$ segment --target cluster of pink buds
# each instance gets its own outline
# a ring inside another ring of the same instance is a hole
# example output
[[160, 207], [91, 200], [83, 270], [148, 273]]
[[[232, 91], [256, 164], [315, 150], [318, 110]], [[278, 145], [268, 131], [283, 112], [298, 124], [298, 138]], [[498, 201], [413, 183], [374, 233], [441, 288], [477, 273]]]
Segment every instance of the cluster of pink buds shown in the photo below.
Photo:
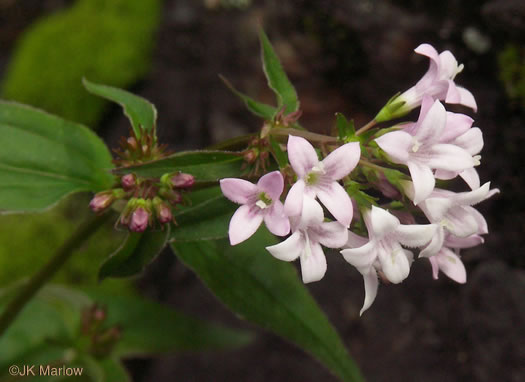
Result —
[[109, 327], [106, 325], [107, 312], [105, 308], [97, 304], [94, 304], [82, 312], [80, 332], [80, 336], [87, 338], [87, 341], [80, 341], [78, 342], [87, 345], [87, 351], [94, 356], [102, 358], [109, 355], [122, 336], [122, 330], [118, 325]]
[[126, 202], [120, 216], [118, 223], [129, 228], [132, 232], [144, 232], [148, 226], [153, 227], [157, 225], [163, 226], [174, 221], [172, 209], [184, 202], [183, 193], [192, 187], [195, 181], [192, 175], [184, 173], [176, 173], [174, 174], [165, 174], [160, 178], [141, 178], [133, 174], [126, 174], [120, 178], [121, 187], [97, 193], [90, 203], [90, 208], [95, 212], [100, 213], [106, 210], [118, 200]]
[[[241, 205], [231, 219], [229, 229], [230, 243], [235, 245], [249, 238], [263, 222], [272, 233], [278, 236], [288, 236], [283, 242], [266, 248], [277, 260], [292, 261], [299, 257], [303, 282], [319, 281], [328, 269], [323, 247], [339, 249], [344, 259], [358, 270], [364, 278], [365, 298], [361, 313], [370, 307], [376, 296], [380, 280], [391, 283], [400, 283], [408, 277], [415, 249], [419, 249], [418, 257], [429, 259], [435, 279], [440, 271], [456, 282], [466, 283], [466, 272], [458, 251], [484, 242], [482, 235], [489, 232], [484, 217], [471, 206], [486, 199], [500, 191], [490, 188], [490, 183], [481, 184], [475, 167], [479, 165], [483, 142], [481, 130], [473, 126], [473, 119], [466, 115], [447, 111], [441, 102], [460, 104], [476, 110], [476, 102], [470, 92], [454, 84], [454, 78], [463, 68], [448, 50], [439, 54], [431, 45], [423, 44], [414, 51], [430, 58], [430, 69], [416, 85], [388, 102], [372, 122], [357, 131], [351, 139], [316, 140], [317, 135], [297, 130], [289, 134], [286, 151], [290, 165], [262, 176], [256, 184], [242, 179], [227, 178], [220, 181], [222, 192], [230, 200]], [[419, 118], [416, 122], [404, 121], [393, 126], [378, 127], [377, 124], [401, 117], [420, 106]], [[456, 177], [462, 178], [470, 190], [458, 193], [443, 189]], [[436, 188], [436, 178], [441, 186]], [[271, 129], [264, 134], [272, 135]]]

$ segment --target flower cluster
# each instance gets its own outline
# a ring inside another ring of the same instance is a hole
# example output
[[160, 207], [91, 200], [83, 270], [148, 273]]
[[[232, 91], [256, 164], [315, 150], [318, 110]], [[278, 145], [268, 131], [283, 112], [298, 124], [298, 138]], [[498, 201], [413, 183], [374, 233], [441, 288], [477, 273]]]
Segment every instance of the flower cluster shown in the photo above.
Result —
[[[437, 279], [439, 270], [458, 283], [466, 283], [466, 272], [458, 251], [483, 243], [482, 235], [488, 233], [486, 220], [471, 206], [490, 197], [500, 190], [490, 188], [490, 183], [481, 184], [475, 167], [479, 165], [483, 140], [481, 130], [473, 126], [473, 119], [466, 115], [447, 111], [441, 102], [460, 104], [476, 110], [477, 106], [472, 93], [454, 84], [454, 78], [463, 68], [448, 50], [440, 54], [430, 45], [422, 44], [415, 51], [430, 58], [430, 68], [416, 85], [388, 102], [373, 121], [349, 137], [316, 142], [316, 135], [297, 130], [290, 133], [286, 147], [288, 165], [262, 176], [256, 184], [243, 179], [226, 178], [220, 181], [222, 192], [230, 200], [241, 205], [231, 219], [229, 229], [230, 243], [235, 245], [248, 239], [264, 221], [268, 229], [277, 236], [288, 236], [283, 242], [266, 248], [277, 259], [287, 261], [300, 260], [302, 278], [305, 283], [321, 280], [328, 269], [323, 247], [338, 249], [346, 261], [355, 267], [364, 277], [365, 299], [361, 313], [370, 307], [376, 296], [380, 280], [396, 284], [408, 278], [415, 248], [419, 249], [418, 258], [427, 258], [431, 264], [433, 277]], [[378, 123], [401, 117], [417, 106], [421, 109], [416, 122], [404, 121], [393, 126], [376, 127]], [[462, 179], [471, 190], [457, 193], [444, 188], [457, 176]], [[264, 135], [272, 135], [272, 126]]]

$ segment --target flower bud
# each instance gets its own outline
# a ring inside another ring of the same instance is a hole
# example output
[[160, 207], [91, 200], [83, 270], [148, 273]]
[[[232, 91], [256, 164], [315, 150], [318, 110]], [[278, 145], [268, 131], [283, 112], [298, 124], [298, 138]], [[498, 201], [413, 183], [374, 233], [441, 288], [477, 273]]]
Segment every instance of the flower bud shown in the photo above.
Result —
[[157, 218], [161, 224], [169, 223], [172, 219], [172, 216], [171, 209], [170, 205], [158, 197], [155, 197], [152, 202], [154, 209], [155, 209]]
[[243, 156], [244, 161], [251, 164], [255, 162], [257, 158], [257, 152], [254, 150], [256, 149], [251, 149], [247, 151], [246, 151]]
[[133, 137], [128, 137], [127, 139], [127, 143], [129, 147], [133, 150], [137, 150], [138, 146], [137, 140]]
[[104, 210], [110, 206], [115, 200], [115, 196], [113, 192], [114, 191], [104, 191], [96, 194], [90, 202], [89, 207], [95, 212], [100, 212]]
[[176, 188], [190, 188], [195, 183], [195, 179], [193, 175], [184, 173], [179, 173], [171, 177], [171, 184]]
[[134, 187], [136, 184], [136, 178], [134, 174], [127, 174], [123, 176], [122, 175], [121, 181], [122, 187], [127, 191]]
[[129, 225], [129, 229], [134, 232], [144, 232], [148, 225], [150, 215], [149, 214], [144, 207], [141, 206], [135, 209], [131, 215], [131, 219]]

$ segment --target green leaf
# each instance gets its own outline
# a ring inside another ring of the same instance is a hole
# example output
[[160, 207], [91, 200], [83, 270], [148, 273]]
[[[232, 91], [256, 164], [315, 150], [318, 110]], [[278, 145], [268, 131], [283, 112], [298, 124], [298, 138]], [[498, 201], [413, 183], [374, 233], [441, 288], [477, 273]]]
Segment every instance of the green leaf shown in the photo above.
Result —
[[243, 158], [239, 153], [223, 151], [187, 151], [185, 152], [180, 152], [159, 160], [149, 162], [139, 165], [115, 169], [115, 173], [121, 175], [132, 172], [139, 176], [148, 177], [159, 177], [165, 174], [179, 171], [193, 175], [196, 182], [215, 182], [222, 178], [229, 177], [238, 177], [241, 173], [241, 165]]
[[157, 112], [155, 106], [147, 100], [143, 98], [121, 89], [105, 85], [92, 83], [85, 78], [83, 78], [83, 84], [88, 91], [94, 94], [117, 103], [123, 107], [125, 114], [131, 122], [134, 133], [139, 139], [141, 136], [141, 128], [145, 131], [151, 130], [155, 131], [156, 125]]
[[193, 205], [182, 209], [174, 215], [178, 225], [172, 230], [171, 239], [180, 242], [186, 242], [207, 240], [224, 238], [228, 236], [228, 228], [229, 222], [234, 212], [238, 206], [225, 198], [222, 194], [219, 187], [215, 187], [196, 192], [192, 192], [192, 199]]
[[336, 113], [336, 125], [338, 132], [338, 137], [342, 142], [346, 143], [354, 141], [359, 141], [359, 137], [356, 137], [355, 132], [354, 120], [348, 121], [342, 113]]
[[102, 382], [128, 382], [132, 381], [131, 377], [128, 372], [124, 366], [119, 360], [110, 358], [99, 360], [98, 364], [101, 370], [103, 377]]
[[253, 337], [251, 333], [242, 330], [230, 329], [219, 325], [208, 323], [199, 319], [178, 312], [170, 308], [144, 299], [136, 296], [110, 295], [106, 293], [87, 292], [96, 302], [107, 305], [107, 326], [118, 325], [122, 328], [122, 336], [114, 350], [114, 355], [121, 358], [185, 351], [198, 351], [220, 349], [229, 349], [245, 345], [251, 341]]
[[281, 65], [280, 61], [275, 52], [265, 32], [261, 28], [259, 35], [261, 46], [261, 57], [263, 65], [263, 69], [267, 79], [269, 87], [274, 91], [277, 97], [278, 105], [278, 110], [285, 106], [285, 113], [288, 114], [298, 110], [300, 105], [296, 91], [288, 78]]
[[179, 258], [196, 273], [217, 297], [235, 312], [244, 318], [276, 333], [296, 344], [314, 356], [335, 374], [345, 381], [362, 381], [360, 373], [347, 352], [337, 333], [298, 277], [293, 265], [275, 259], [265, 250], [265, 246], [275, 244], [277, 240], [266, 230], [260, 229], [250, 240], [231, 248], [226, 240], [193, 242], [189, 243], [177, 242], [172, 243], [172, 247]]
[[270, 143], [272, 147], [272, 152], [275, 159], [278, 165], [281, 169], [286, 167], [288, 164], [288, 157], [281, 148], [279, 142], [278, 143], [272, 135], [268, 138], [270, 139]]
[[258, 102], [234, 88], [234, 87], [226, 78], [221, 75], [219, 75], [220, 78], [229, 89], [238, 97], [244, 102], [249, 111], [258, 116], [267, 120], [271, 120], [277, 111], [277, 109], [273, 106]]
[[0, 101], [0, 134], [2, 141], [2, 148], [0, 152], [0, 209], [18, 212], [27, 211], [39, 211], [56, 203], [63, 197], [74, 192], [85, 191], [97, 192], [111, 187], [115, 178], [108, 172], [112, 167], [111, 156], [105, 144], [90, 130], [84, 126], [70, 122], [31, 107], [11, 102]]
[[111, 254], [101, 266], [98, 276], [100, 281], [108, 277], [126, 277], [133, 276], [142, 272], [147, 265], [159, 254], [166, 245], [170, 234], [169, 224], [163, 231], [154, 231], [150, 229], [143, 233], [138, 233], [130, 232], [121, 246], [112, 254]]
[[377, 205], [377, 201], [378, 199], [372, 196], [361, 190], [362, 187], [360, 183], [353, 181], [345, 181], [345, 189], [351, 198], [355, 200], [358, 206], [362, 207], [371, 208], [372, 205]]

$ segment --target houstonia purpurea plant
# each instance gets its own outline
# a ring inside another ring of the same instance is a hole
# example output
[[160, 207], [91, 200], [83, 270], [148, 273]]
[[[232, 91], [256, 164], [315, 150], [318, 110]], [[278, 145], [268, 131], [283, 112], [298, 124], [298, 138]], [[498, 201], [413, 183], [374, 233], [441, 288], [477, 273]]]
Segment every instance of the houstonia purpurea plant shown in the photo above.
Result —
[[[441, 272], [458, 283], [466, 283], [466, 272], [458, 251], [481, 244], [488, 229], [484, 217], [472, 206], [499, 192], [488, 183], [482, 184], [477, 173], [483, 141], [481, 130], [473, 125], [473, 119], [464, 114], [447, 111], [444, 104], [460, 104], [475, 111], [477, 107], [473, 94], [453, 82], [463, 68], [449, 51], [439, 53], [431, 46], [423, 43], [414, 51], [431, 59], [428, 71], [414, 86], [390, 99], [373, 120], [358, 129], [342, 114], [336, 114], [332, 136], [311, 132], [302, 124], [299, 99], [265, 33], [260, 31], [263, 70], [278, 102], [273, 106], [259, 102], [235, 89], [227, 79], [220, 77], [250, 111], [264, 120], [260, 132], [216, 144], [213, 149], [172, 153], [157, 140], [157, 112], [151, 103], [126, 91], [84, 80], [87, 91], [121, 104], [131, 124], [129, 137], [123, 137], [113, 159], [103, 142], [87, 128], [23, 105], [0, 100], [0, 132], [7, 141], [0, 155], [0, 210], [7, 212], [40, 211], [73, 192], [88, 191], [95, 193], [89, 205], [94, 214], [39, 272], [14, 290], [0, 317], [0, 330], [3, 334], [24, 307], [57, 270], [105, 220], [113, 220], [115, 229], [129, 232], [119, 249], [108, 257], [100, 267], [99, 279], [131, 276], [141, 272], [167, 244], [182, 262], [192, 269], [219, 299], [241, 316], [279, 334], [312, 354], [343, 381], [359, 381], [362, 377], [330, 323], [309, 294], [304, 284], [321, 280], [328, 268], [325, 248], [334, 249], [364, 277], [365, 298], [361, 314], [373, 304], [380, 282], [398, 284], [407, 278], [415, 258], [428, 259], [434, 279]], [[113, 326], [95, 333], [112, 333], [111, 340], [103, 352], [106, 357], [127, 332]], [[420, 111], [417, 120], [401, 120], [417, 107]], [[289, 261], [300, 260], [301, 281]], [[85, 315], [101, 311], [95, 305]]]

